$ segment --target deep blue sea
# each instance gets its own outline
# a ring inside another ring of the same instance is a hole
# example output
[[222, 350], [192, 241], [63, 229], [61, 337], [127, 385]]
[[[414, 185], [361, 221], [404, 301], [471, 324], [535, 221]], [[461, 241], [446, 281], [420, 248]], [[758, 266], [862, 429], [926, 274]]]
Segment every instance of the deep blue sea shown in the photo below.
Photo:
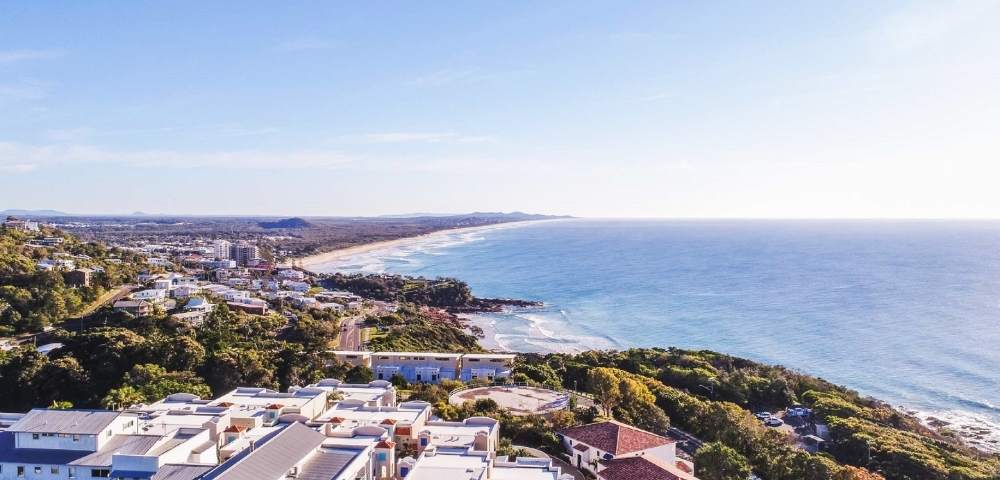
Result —
[[496, 340], [505, 348], [518, 351], [570, 351], [637, 346], [671, 346], [718, 351], [803, 370], [911, 410], [923, 417], [935, 416], [967, 431], [976, 427], [991, 429], [993, 442], [1000, 441], [1000, 277], [1000, 222], [955, 221], [565, 220], [442, 233], [351, 257], [317, 268], [322, 271], [384, 271], [429, 277], [452, 276], [467, 281], [477, 296], [531, 299], [546, 302], [543, 308], [487, 316], [496, 328]]

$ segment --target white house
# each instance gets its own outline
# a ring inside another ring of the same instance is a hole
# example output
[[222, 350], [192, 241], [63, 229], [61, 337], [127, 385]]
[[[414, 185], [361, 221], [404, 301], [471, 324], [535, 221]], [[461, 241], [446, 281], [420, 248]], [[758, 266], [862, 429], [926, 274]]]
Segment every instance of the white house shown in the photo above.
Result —
[[693, 474], [693, 464], [677, 458], [675, 441], [616, 421], [606, 421], [562, 429], [557, 433], [571, 458], [571, 463], [578, 468], [593, 473], [601, 480], [667, 479], [696, 480]]

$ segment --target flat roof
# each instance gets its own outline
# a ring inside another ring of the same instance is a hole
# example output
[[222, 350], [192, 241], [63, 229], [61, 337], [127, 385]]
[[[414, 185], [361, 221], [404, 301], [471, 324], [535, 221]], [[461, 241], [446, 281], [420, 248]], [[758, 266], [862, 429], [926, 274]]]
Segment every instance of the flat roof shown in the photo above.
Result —
[[434, 455], [424, 455], [418, 458], [413, 470], [407, 475], [407, 480], [463, 480], [482, 479], [486, 478], [486, 471], [488, 464], [488, 460], [481, 456], [446, 454], [439, 453]]
[[464, 354], [460, 353], [452, 353], [430, 352], [373, 352], [372, 356], [382, 356], [399, 357], [404, 356], [415, 357], [444, 357], [458, 359]]

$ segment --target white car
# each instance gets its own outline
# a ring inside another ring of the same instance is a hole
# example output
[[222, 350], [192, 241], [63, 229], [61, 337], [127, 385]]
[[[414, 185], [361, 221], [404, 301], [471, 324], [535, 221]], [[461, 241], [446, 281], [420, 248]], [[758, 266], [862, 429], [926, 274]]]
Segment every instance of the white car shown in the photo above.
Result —
[[770, 427], [779, 427], [783, 425], [783, 421], [780, 419], [772, 417], [773, 418], [770, 418], [765, 421], [765, 425], [766, 425]]

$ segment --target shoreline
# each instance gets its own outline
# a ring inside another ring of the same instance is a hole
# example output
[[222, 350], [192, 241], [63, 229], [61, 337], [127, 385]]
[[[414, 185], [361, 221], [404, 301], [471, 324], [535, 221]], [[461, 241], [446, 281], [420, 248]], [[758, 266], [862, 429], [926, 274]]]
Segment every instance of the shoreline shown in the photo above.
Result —
[[293, 265], [314, 274], [328, 272], [317, 272], [313, 270], [316, 266], [328, 264], [354, 256], [369, 253], [373, 251], [395, 247], [437, 236], [463, 232], [470, 232], [483, 231], [510, 226], [521, 226], [526, 224], [543, 222], [551, 220], [522, 220], [516, 221], [474, 226], [449, 228], [412, 236], [366, 243], [345, 247], [301, 257], [295, 257], [287, 260]]

